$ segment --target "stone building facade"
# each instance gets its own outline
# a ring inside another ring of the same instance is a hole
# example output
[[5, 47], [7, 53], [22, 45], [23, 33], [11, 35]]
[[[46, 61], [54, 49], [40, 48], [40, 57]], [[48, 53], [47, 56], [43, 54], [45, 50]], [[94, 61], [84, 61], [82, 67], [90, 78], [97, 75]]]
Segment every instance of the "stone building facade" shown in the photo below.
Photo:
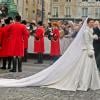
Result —
[[[19, 13], [22, 17], [23, 19], [27, 19], [29, 21], [36, 20], [37, 21], [42, 19], [42, 13], [43, 15], [43, 19], [44, 21], [48, 19], [48, 15], [50, 12], [50, 0], [15, 0], [16, 6], [17, 4], [17, 9]], [[43, 9], [42, 7], [43, 4]]]
[[37, 3], [35, 2], [38, 0], [15, 0], [16, 6], [17, 4], [17, 9], [19, 13], [22, 17], [22, 18], [27, 20], [30, 21], [34, 19], [36, 20], [37, 7]]
[[66, 19], [70, 18], [77, 19], [87, 17], [87, 16], [90, 17], [97, 19], [100, 19], [100, 0], [51, 0], [51, 18], [58, 18], [56, 19], [60, 18], [64, 19], [68, 18]]

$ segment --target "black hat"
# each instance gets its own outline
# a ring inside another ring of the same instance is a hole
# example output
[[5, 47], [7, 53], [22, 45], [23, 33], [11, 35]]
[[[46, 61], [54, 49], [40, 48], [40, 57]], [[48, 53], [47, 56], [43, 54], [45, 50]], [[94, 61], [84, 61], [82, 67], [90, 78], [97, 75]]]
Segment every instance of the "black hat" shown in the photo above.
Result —
[[9, 20], [8, 18], [4, 20], [5, 24], [10, 24], [10, 18]]
[[18, 15], [16, 17], [15, 15], [15, 20], [19, 22], [21, 21], [21, 17], [22, 16]]
[[38, 25], [42, 26], [44, 24], [42, 23], [44, 22], [40, 21], [39, 20]]
[[26, 20], [22, 20], [22, 22], [21, 23], [25, 25], [27, 24], [27, 21]]

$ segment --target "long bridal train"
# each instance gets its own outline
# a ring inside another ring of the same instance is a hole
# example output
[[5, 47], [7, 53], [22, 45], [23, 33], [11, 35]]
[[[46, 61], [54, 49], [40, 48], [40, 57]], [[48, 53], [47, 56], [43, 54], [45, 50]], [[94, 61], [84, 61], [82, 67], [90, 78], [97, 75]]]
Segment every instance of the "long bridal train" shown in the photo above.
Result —
[[[87, 19], [86, 19], [76, 38], [75, 39], [66, 51], [62, 57], [60, 57], [58, 61], [57, 61], [52, 65], [46, 69], [43, 70], [36, 74], [25, 78], [19, 79], [0, 79], [0, 87], [18, 87], [35, 86], [41, 86], [50, 88], [54, 88], [62, 90], [68, 90], [72, 91], [81, 90], [85, 91], [90, 88], [90, 89], [97, 90], [95, 89], [100, 89], [100, 78], [98, 70], [96, 64], [95, 58], [93, 55], [93, 58], [90, 58], [87, 53], [87, 49], [83, 49], [88, 45], [92, 45], [93, 39], [92, 34], [91, 37], [88, 33], [90, 32], [86, 31], [87, 29], [88, 31], [87, 24]], [[85, 34], [85, 30], [87, 33], [88, 34]], [[87, 45], [87, 40], [89, 40]], [[87, 37], [89, 36], [90, 38]]]

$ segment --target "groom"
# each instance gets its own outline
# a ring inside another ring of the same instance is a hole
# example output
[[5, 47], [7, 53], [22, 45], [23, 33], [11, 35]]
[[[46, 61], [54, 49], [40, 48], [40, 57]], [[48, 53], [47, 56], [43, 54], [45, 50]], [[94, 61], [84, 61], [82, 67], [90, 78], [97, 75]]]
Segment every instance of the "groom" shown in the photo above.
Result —
[[94, 40], [93, 44], [94, 46], [95, 56], [97, 64], [97, 66], [100, 72], [100, 25], [99, 21], [95, 21], [94, 28], [94, 34], [96, 34], [97, 35], [99, 39], [98, 40]]

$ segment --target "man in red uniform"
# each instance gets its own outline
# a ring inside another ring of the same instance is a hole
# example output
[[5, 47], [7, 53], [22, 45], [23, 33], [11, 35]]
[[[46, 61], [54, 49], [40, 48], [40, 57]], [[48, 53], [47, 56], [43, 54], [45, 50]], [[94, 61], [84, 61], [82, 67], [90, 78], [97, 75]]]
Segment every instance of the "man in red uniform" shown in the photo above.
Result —
[[[27, 28], [27, 34], [28, 32], [27, 36], [24, 36], [24, 56], [23, 61], [26, 62], [27, 62], [27, 55], [28, 43], [29, 34], [29, 30]], [[23, 26], [24, 24], [26, 28], [28, 27], [26, 26], [27, 24], [26, 20], [23, 20], [22, 22]]]
[[25, 25], [24, 25], [20, 23], [21, 19], [21, 16], [16, 16], [15, 19], [15, 23], [10, 24], [10, 26], [8, 30], [6, 31], [10, 32], [9, 39], [8, 53], [7, 51], [8, 55], [7, 53], [8, 56], [13, 56], [13, 69], [9, 71], [12, 72], [16, 72], [16, 64], [18, 59], [18, 72], [22, 72], [22, 58], [24, 55], [24, 38], [28, 36], [27, 35], [28, 33], [26, 28]]
[[0, 58], [4, 57], [3, 48], [3, 44], [4, 42], [3, 43], [4, 34], [3, 33], [4, 23], [2, 24], [1, 20], [0, 22]]
[[1, 28], [0, 30], [0, 49], [1, 47], [1, 41], [2, 35]]
[[2, 32], [1, 23], [1, 19], [0, 21], [0, 47], [1, 49], [1, 45], [2, 37]]
[[1, 46], [2, 51], [0, 55], [1, 56], [3, 60], [3, 64], [1, 68], [2, 69], [6, 69], [6, 63], [8, 60], [8, 69], [12, 68], [11, 67], [11, 62], [12, 58], [10, 57], [8, 57], [7, 52], [9, 41], [9, 32], [7, 30], [9, 27], [10, 21], [7, 17], [7, 19], [5, 19], [4, 23], [5, 21], [5, 25], [2, 29], [2, 48]]
[[0, 58], [1, 58], [2, 46], [2, 26], [1, 28], [2, 24], [0, 19]]
[[43, 63], [43, 59], [44, 47], [44, 37], [45, 29], [44, 29], [42, 21], [39, 21], [38, 24], [38, 28], [37, 28], [35, 33], [34, 36], [34, 52], [38, 54], [38, 62], [36, 63]]
[[54, 22], [53, 25], [52, 35], [51, 42], [51, 48], [50, 55], [53, 56], [54, 60], [53, 58], [54, 62], [60, 57], [60, 36], [59, 27], [58, 23]]

